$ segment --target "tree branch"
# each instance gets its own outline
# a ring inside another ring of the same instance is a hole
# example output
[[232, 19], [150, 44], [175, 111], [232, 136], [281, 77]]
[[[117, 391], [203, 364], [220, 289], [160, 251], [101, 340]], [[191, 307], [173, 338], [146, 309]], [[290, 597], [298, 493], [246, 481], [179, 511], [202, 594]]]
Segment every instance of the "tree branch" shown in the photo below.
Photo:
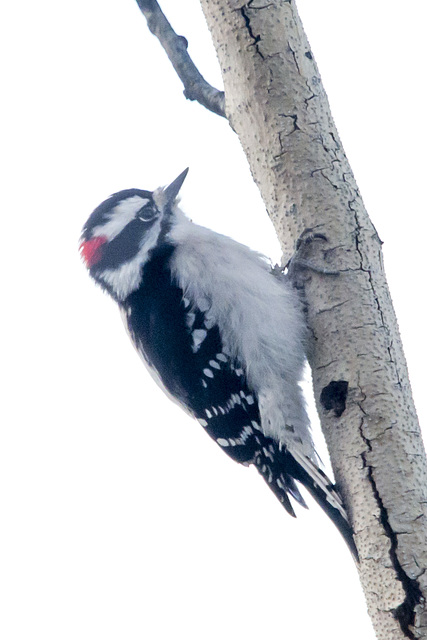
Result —
[[187, 51], [188, 43], [185, 37], [177, 35], [166, 18], [156, 0], [137, 0], [137, 4], [146, 18], [149, 29], [158, 39], [168, 56], [173, 66], [184, 86], [184, 96], [190, 100], [196, 100], [204, 107], [220, 116], [225, 117], [225, 105], [224, 92], [214, 88], [204, 79], [194, 64]]

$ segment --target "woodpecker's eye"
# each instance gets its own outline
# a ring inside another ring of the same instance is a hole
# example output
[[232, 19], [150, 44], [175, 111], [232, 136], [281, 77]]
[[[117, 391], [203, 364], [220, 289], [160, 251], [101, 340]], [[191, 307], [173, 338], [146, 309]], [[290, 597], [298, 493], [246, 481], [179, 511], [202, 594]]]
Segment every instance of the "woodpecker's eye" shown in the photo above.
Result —
[[136, 218], [144, 222], [152, 221], [158, 214], [158, 208], [151, 202], [144, 205], [136, 214]]

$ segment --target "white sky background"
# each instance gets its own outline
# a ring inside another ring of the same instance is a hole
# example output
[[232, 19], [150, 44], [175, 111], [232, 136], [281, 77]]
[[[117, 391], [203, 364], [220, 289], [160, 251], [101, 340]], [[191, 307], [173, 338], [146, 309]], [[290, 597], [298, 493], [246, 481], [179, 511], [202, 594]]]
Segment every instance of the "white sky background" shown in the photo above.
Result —
[[[195, 221], [233, 236], [278, 260], [278, 246], [236, 138], [225, 121], [182, 98], [182, 88], [158, 42], [150, 35], [134, 0], [76, 0], [72, 2], [9, 3], [1, 22], [4, 71], [2, 109], [3, 192], [2, 197], [3, 344], [1, 351], [4, 372], [0, 453], [0, 636], [5, 640], [44, 639], [161, 640], [173, 637], [195, 639], [323, 638], [342, 640], [344, 623], [346, 640], [374, 638], [352, 561], [338, 533], [316, 506], [292, 521], [255, 472], [237, 466], [213, 444], [198, 424], [169, 402], [148, 376], [130, 344], [114, 304], [91, 283], [76, 252], [80, 229], [91, 210], [112, 192], [129, 187], [151, 189], [173, 180], [187, 165], [191, 168], [182, 192], [182, 207]], [[399, 321], [421, 423], [426, 418], [424, 289], [426, 220], [425, 191], [425, 103], [421, 94], [425, 59], [423, 3], [412, 1], [299, 0], [298, 6], [331, 103], [334, 117], [370, 215], [383, 241], [388, 278]], [[219, 68], [197, 0], [163, 0], [162, 6], [177, 31], [188, 38], [190, 54], [210, 82], [220, 86]]]

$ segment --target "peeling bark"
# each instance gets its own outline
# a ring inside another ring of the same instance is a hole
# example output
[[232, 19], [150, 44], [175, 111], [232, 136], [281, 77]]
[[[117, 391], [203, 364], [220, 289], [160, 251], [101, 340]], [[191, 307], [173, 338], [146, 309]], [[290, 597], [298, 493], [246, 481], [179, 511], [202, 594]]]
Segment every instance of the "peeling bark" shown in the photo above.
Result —
[[201, 0], [223, 73], [227, 115], [242, 144], [287, 258], [291, 255], [297, 240], [304, 232], [315, 232], [324, 239], [304, 246], [308, 257], [300, 262], [317, 266], [304, 273], [304, 286], [313, 341], [310, 359], [316, 401], [336, 478], [352, 520], [361, 561], [359, 571], [372, 621], [379, 639], [427, 638], [427, 613], [424, 605], [427, 592], [427, 536], [425, 522], [427, 498], [427, 466], [396, 320], [383, 269], [380, 238], [369, 219], [333, 121], [314, 57], [305, 35], [293, 0], [257, 1]]

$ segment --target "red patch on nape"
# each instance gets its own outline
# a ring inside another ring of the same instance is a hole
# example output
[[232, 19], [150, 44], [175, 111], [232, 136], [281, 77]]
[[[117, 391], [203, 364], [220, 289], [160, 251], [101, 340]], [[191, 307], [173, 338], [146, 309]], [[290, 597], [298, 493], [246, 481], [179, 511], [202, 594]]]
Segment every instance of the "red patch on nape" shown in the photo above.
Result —
[[80, 245], [80, 249], [81, 255], [87, 267], [90, 268], [100, 260], [102, 253], [101, 249], [102, 245], [107, 242], [107, 238], [104, 236], [99, 236], [82, 242]]

